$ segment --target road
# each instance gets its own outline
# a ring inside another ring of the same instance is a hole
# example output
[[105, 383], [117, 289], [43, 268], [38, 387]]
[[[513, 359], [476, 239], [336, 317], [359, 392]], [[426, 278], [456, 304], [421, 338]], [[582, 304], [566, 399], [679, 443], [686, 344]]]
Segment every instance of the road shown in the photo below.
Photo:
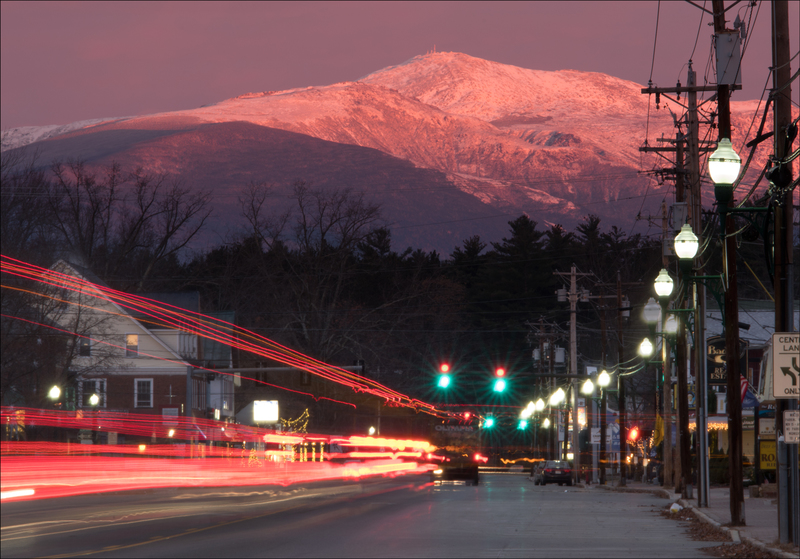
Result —
[[278, 487], [155, 490], [151, 492], [106, 494], [2, 504], [2, 557], [42, 556], [59, 557], [438, 557], [704, 557], [701, 548], [718, 544], [691, 541], [678, 523], [662, 517], [655, 511], [669, 502], [648, 494], [622, 493], [586, 488], [533, 485], [525, 476], [485, 475], [480, 486], [432, 486], [425, 477], [416, 475], [397, 478]]

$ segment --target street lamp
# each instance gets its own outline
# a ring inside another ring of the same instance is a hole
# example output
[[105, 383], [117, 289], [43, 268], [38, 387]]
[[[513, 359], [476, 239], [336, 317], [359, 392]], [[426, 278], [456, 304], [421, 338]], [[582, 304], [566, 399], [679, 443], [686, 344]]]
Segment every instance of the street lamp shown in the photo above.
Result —
[[709, 157], [708, 164], [709, 175], [715, 184], [715, 197], [722, 207], [727, 207], [733, 196], [733, 185], [738, 177], [741, 166], [741, 158], [733, 149], [730, 138], [720, 138], [716, 151]]
[[654, 348], [652, 342], [648, 338], [644, 338], [641, 343], [638, 350], [640, 355], [646, 359], [650, 357], [653, 353]]
[[654, 286], [656, 293], [661, 300], [668, 298], [671, 295], [674, 288], [674, 281], [666, 269], [662, 268], [658, 275], [654, 281]]
[[687, 224], [683, 224], [679, 233], [674, 240], [674, 250], [681, 262], [690, 261], [694, 259], [699, 247], [698, 237], [693, 232], [691, 225]]
[[734, 185], [738, 177], [741, 165], [741, 160], [732, 147], [730, 139], [724, 137], [719, 140], [717, 149], [709, 158], [709, 173], [715, 184], [715, 194], [718, 204], [724, 252], [725, 290], [724, 298], [727, 378], [727, 401], [728, 419], [731, 526], [744, 526], [742, 470], [742, 422], [740, 386], [739, 352], [738, 299], [736, 272], [736, 230], [733, 218], [728, 210], [728, 206], [732, 202]]
[[609, 374], [606, 370], [602, 370], [597, 378], [597, 382], [601, 389], [601, 418], [600, 427], [601, 431], [600, 438], [601, 443], [600, 452], [600, 484], [605, 486], [606, 480], [606, 469], [607, 455], [606, 450], [607, 412], [607, 398], [606, 387], [611, 383], [611, 378]]
[[562, 388], [558, 388], [550, 397], [549, 402], [551, 406], [556, 406], [560, 403], [565, 399], [565, 394]]
[[48, 397], [53, 400], [57, 400], [60, 398], [61, 394], [61, 390], [58, 386], [54, 386], [49, 390], [48, 395]]
[[591, 379], [587, 379], [584, 383], [581, 389], [581, 392], [585, 395], [590, 395], [594, 393], [594, 385]]
[[88, 401], [91, 406], [96, 406], [100, 403], [100, 399], [98, 395], [95, 393], [89, 397]]
[[678, 320], [675, 315], [669, 315], [666, 320], [664, 326], [665, 333], [670, 337], [674, 337], [677, 333], [679, 325]]
[[540, 412], [544, 410], [545, 404], [545, 403], [542, 398], [539, 398], [535, 404], [535, 411]]
[[659, 320], [661, 316], [661, 308], [659, 304], [651, 297], [648, 301], [646, 305], [644, 306], [643, 315], [645, 321], [652, 329]]

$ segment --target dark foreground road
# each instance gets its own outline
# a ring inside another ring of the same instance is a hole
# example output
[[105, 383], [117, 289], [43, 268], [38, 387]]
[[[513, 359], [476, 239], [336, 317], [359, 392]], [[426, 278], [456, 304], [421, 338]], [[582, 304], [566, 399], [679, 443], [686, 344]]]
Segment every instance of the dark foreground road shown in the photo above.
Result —
[[716, 544], [690, 541], [678, 523], [660, 517], [653, 509], [667, 506], [667, 501], [650, 495], [553, 486], [536, 487], [523, 476], [484, 476], [482, 485], [432, 487], [425, 478], [416, 476], [333, 484], [313, 484], [283, 488], [274, 487], [164, 490], [137, 494], [124, 493], [2, 504], [2, 557], [203, 557], [704, 557], [701, 548]]

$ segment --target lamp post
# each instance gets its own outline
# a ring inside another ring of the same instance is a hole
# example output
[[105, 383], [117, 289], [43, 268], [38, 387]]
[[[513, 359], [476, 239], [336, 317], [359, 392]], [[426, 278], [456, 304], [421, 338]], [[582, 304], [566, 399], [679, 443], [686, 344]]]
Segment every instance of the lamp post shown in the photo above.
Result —
[[[682, 493], [685, 498], [692, 498], [691, 489], [692, 478], [691, 474], [690, 437], [688, 422], [688, 376], [686, 368], [687, 355], [686, 328], [678, 328], [676, 339], [677, 389], [678, 413], [678, 450], [680, 465]], [[689, 224], [684, 224], [674, 241], [674, 249], [679, 258], [681, 276], [684, 286], [693, 279], [692, 272], [693, 261], [699, 247], [699, 241]], [[695, 345], [700, 347], [697, 341], [704, 338], [704, 332], [700, 331], [695, 333]], [[677, 306], [679, 310], [686, 303], [682, 296]], [[699, 405], [699, 398], [695, 398], [696, 406]], [[695, 304], [695, 313], [699, 305]], [[698, 374], [698, 380], [704, 375]]]
[[[671, 370], [669, 361], [670, 351], [667, 342], [674, 343], [674, 335], [671, 340], [662, 341], [661, 408], [663, 431], [662, 459], [664, 484], [667, 489], [673, 487], [672, 424], [672, 403]], [[669, 299], [674, 290], [674, 281], [668, 271], [662, 268], [654, 282], [654, 289], [658, 297], [662, 312], [662, 318], [666, 315]], [[672, 334], [677, 333], [677, 323], [672, 316], [665, 319], [663, 330], [668, 333], [667, 328], [669, 318], [673, 319], [675, 329]]]
[[555, 407], [558, 419], [555, 423], [556, 430], [554, 440], [555, 438], [555, 446], [557, 449], [554, 459], [559, 460], [563, 459], [562, 456], [566, 453], [562, 451], [561, 445], [559, 439], [559, 433], [561, 425], [559, 404], [566, 399], [566, 395], [562, 388], [559, 387], [549, 398], [549, 404], [551, 408]]
[[719, 140], [717, 149], [709, 158], [709, 173], [715, 185], [715, 195], [717, 199], [724, 253], [723, 259], [725, 291], [724, 299], [727, 378], [727, 389], [726, 393], [728, 418], [731, 526], [745, 526], [743, 499], [742, 466], [742, 436], [739, 355], [738, 296], [736, 270], [736, 260], [735, 223], [728, 209], [733, 197], [733, 186], [739, 174], [742, 161], [732, 148], [730, 139], [724, 136]]
[[695, 355], [696, 373], [695, 377], [696, 387], [696, 416], [698, 483], [698, 506], [707, 508], [709, 491], [708, 456], [707, 406], [707, 387], [705, 331], [704, 321], [705, 295], [705, 287], [696, 283], [698, 277], [693, 275], [693, 263], [699, 247], [699, 241], [689, 225], [684, 225], [675, 240], [675, 251], [679, 258], [681, 272], [685, 280], [692, 280], [692, 297], [695, 321]]
[[606, 388], [610, 383], [610, 376], [605, 369], [598, 375], [597, 382], [601, 389], [601, 420], [600, 427], [601, 431], [600, 484], [605, 486], [606, 482], [606, 465], [607, 461], [606, 442], [607, 418], [607, 401]]
[[588, 485], [591, 476], [592, 483], [595, 479], [594, 473], [595, 455], [595, 449], [592, 443], [592, 436], [594, 403], [594, 394], [595, 386], [591, 379], [587, 379], [581, 387], [581, 392], [586, 398], [585, 412], [587, 437], [586, 441], [587, 445], [587, 454], [586, 479]]

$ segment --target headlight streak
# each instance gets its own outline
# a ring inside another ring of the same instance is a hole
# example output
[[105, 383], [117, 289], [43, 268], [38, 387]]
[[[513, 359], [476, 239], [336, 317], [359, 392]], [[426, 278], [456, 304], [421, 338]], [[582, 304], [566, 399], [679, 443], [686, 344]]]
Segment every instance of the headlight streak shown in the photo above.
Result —
[[[432, 405], [402, 394], [369, 379], [319, 361], [231, 323], [138, 296], [103, 287], [67, 274], [29, 264], [0, 254], [0, 270], [5, 273], [29, 279], [61, 289], [66, 289], [116, 305], [121, 308], [143, 314], [153, 320], [141, 319], [144, 323], [166, 324], [176, 328], [197, 333], [202, 336], [308, 372], [337, 383], [351, 387], [354, 391], [371, 394], [385, 399], [390, 405], [407, 407], [439, 417], [456, 417], [454, 413], [441, 410]], [[59, 299], [41, 292], [29, 292], [38, 296], [52, 298], [59, 301], [92, 309], [105, 313], [122, 315], [100, 307], [92, 307], [67, 299]], [[291, 390], [318, 399], [330, 400], [355, 407], [353, 404], [303, 392]], [[229, 372], [204, 369], [219, 374], [233, 375]], [[97, 343], [118, 347], [102, 340], [93, 340]], [[13, 319], [34, 322], [18, 317], [3, 315]], [[249, 379], [259, 383], [274, 386], [254, 379]], [[5, 289], [19, 289], [3, 285]]]
[[[326, 453], [325, 461], [287, 461], [294, 452], [270, 450], [261, 451], [257, 460], [252, 459], [247, 449], [186, 444], [114, 445], [86, 445], [63, 443], [4, 441], [1, 448], [3, 466], [0, 472], [0, 485], [3, 501], [41, 499], [116, 491], [173, 487], [203, 487], [288, 485], [315, 481], [356, 478], [379, 475], [392, 477], [412, 473], [424, 473], [433, 469], [434, 465], [418, 462], [423, 452], [368, 452]], [[411, 444], [418, 449], [428, 448], [428, 442], [385, 439], [396, 446]], [[273, 455], [285, 459], [277, 461], [270, 460]]]

